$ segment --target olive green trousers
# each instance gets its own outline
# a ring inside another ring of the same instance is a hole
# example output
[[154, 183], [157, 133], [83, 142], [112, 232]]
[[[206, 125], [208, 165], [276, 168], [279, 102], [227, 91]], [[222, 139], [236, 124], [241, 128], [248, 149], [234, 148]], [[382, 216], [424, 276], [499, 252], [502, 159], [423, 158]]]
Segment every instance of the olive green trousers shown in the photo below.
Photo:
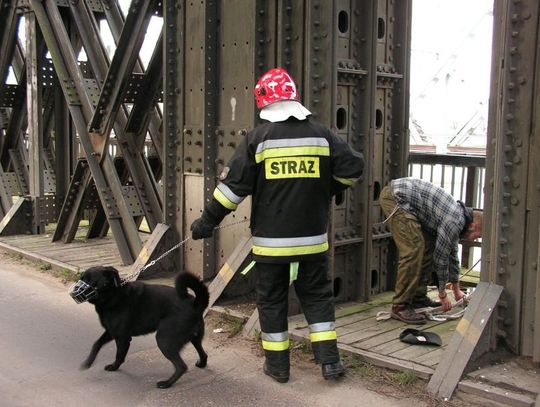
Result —
[[399, 257], [395, 290], [395, 294], [393, 298], [393, 304], [411, 304], [414, 299], [426, 296], [427, 292], [427, 286], [430, 281], [433, 269], [432, 255], [435, 242], [433, 237], [423, 231], [418, 219], [412, 214], [398, 207], [390, 186], [385, 186], [380, 195], [380, 205], [387, 219], [386, 223], [399, 252]]

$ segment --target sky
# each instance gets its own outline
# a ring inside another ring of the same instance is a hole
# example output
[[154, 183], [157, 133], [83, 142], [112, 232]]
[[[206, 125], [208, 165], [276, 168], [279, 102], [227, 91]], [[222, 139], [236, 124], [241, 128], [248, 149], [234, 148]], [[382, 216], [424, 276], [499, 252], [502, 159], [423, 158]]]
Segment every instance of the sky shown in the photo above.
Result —
[[[411, 75], [410, 104], [411, 132], [414, 136], [423, 131], [424, 135], [443, 150], [448, 142], [485, 143], [490, 75], [493, 0], [413, 0], [413, 13], [411, 55]], [[462, 135], [468, 133], [473, 133], [471, 138]]]

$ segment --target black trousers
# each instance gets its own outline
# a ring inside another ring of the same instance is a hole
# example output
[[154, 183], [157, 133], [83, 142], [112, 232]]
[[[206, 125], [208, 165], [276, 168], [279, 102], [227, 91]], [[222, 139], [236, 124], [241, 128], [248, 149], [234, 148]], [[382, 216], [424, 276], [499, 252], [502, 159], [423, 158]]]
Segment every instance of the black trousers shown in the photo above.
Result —
[[[290, 278], [290, 263], [280, 264], [258, 263], [255, 265], [257, 302], [261, 331], [265, 333], [283, 332], [288, 330], [288, 297]], [[294, 287], [306, 319], [309, 325], [321, 323], [335, 322], [335, 310], [332, 283], [327, 274], [327, 259], [320, 261], [311, 261], [299, 262], [298, 275], [294, 283]], [[315, 359], [320, 363], [334, 363], [340, 360], [337, 348], [337, 341], [333, 339], [312, 342]], [[270, 355], [275, 354], [277, 358], [279, 352], [266, 352], [267, 360]]]

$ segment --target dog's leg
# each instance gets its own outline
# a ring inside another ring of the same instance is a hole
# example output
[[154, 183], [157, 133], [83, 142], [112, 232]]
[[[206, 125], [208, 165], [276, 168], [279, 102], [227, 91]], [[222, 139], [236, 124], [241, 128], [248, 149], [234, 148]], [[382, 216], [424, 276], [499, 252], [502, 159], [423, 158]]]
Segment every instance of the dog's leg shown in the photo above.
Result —
[[168, 388], [178, 380], [187, 370], [187, 366], [183, 360], [180, 356], [180, 351], [183, 345], [182, 343], [171, 342], [170, 338], [165, 337], [160, 335], [160, 331], [159, 330], [156, 336], [157, 343], [159, 348], [163, 354], [173, 365], [175, 370], [173, 374], [169, 379], [157, 382], [157, 387], [163, 389]]
[[124, 361], [130, 346], [131, 337], [123, 337], [121, 338], [115, 338], [116, 346], [117, 346], [116, 357], [114, 363], [105, 366], [105, 370], [110, 371], [116, 371]]
[[90, 353], [86, 360], [81, 364], [80, 369], [88, 369], [92, 365], [96, 358], [98, 353], [103, 345], [109, 342], [113, 339], [109, 332], [105, 331], [97, 341], [93, 345]]
[[199, 360], [196, 362], [196, 366], [200, 368], [202, 368], [206, 367], [208, 355], [207, 354], [204, 350], [202, 346], [202, 341], [204, 334], [204, 327], [202, 331], [198, 332], [191, 338], [191, 342], [195, 348], [199, 356]]

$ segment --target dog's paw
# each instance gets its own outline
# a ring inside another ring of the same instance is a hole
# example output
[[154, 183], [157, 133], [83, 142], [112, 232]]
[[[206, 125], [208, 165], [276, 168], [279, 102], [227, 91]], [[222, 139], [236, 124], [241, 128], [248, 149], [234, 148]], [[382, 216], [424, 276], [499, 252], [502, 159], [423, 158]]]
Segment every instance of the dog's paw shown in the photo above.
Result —
[[114, 371], [118, 370], [119, 366], [118, 364], [114, 363], [112, 364], [106, 365], [104, 368], [104, 370], [109, 371]]
[[92, 366], [92, 362], [86, 361], [85, 361], [79, 366], [79, 370], [84, 370], [88, 369]]
[[169, 388], [171, 385], [170, 381], [166, 380], [164, 381], [160, 381], [156, 383], [157, 388], [164, 389]]
[[200, 360], [195, 363], [196, 367], [201, 368], [205, 368], [207, 365], [207, 361], [206, 359], [204, 360]]

